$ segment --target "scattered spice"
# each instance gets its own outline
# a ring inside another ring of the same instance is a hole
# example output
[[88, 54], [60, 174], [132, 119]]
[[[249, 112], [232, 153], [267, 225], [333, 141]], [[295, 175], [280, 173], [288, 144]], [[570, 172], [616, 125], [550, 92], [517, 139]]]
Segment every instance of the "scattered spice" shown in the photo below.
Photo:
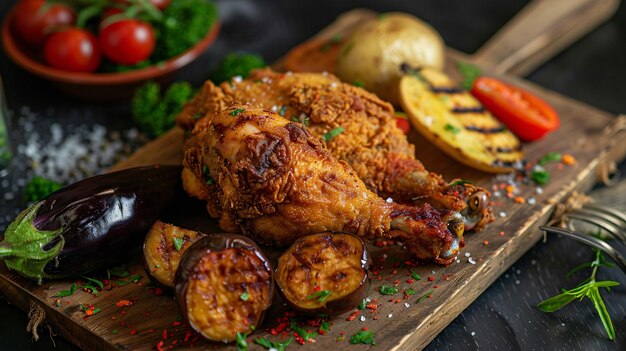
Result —
[[562, 157], [562, 160], [563, 164], [570, 166], [576, 164], [576, 160], [572, 155], [568, 154], [564, 154]]
[[128, 300], [121, 300], [116, 303], [116, 306], [120, 308], [125, 307], [131, 306], [132, 304], [132, 302]]
[[81, 304], [80, 307], [82, 311], [87, 315], [85, 316], [91, 316], [96, 314], [100, 312], [101, 311], [100, 308], [96, 307], [92, 304], [86, 305], [88, 304]]

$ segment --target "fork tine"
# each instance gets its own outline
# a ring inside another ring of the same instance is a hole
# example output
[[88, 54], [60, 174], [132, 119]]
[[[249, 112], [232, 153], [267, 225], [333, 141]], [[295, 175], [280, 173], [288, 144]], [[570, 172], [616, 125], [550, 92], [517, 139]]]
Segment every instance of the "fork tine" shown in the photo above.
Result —
[[593, 247], [602, 251], [605, 253], [621, 268], [624, 273], [626, 273], [626, 259], [615, 249], [611, 246], [605, 242], [592, 236], [578, 233], [568, 230], [555, 227], [551, 227], [541, 226], [540, 229], [549, 233], [553, 233], [560, 234]]
[[619, 211], [613, 208], [608, 207], [594, 204], [586, 204], [582, 207], [589, 209], [600, 212], [604, 213], [611, 216], [621, 223], [619, 226], [623, 228], [626, 228], [626, 214]]
[[622, 227], [620, 221], [614, 217], [603, 212], [594, 209], [586, 208], [582, 208], [580, 209], [575, 209], [570, 212], [576, 215], [586, 216], [593, 220], [598, 219], [612, 225], [617, 233], [613, 233], [622, 240], [626, 241], [626, 227]]
[[568, 218], [573, 218], [585, 222], [596, 225], [600, 227], [606, 231], [613, 237], [626, 242], [626, 236], [622, 233], [621, 229], [609, 222], [599, 217], [589, 214], [581, 215], [577, 213], [573, 212], [569, 212], [564, 215]]

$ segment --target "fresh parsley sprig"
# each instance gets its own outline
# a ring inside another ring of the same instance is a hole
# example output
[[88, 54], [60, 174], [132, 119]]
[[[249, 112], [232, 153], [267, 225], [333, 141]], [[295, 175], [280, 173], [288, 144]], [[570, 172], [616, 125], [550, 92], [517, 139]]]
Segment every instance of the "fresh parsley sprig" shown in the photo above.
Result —
[[597, 272], [600, 267], [612, 267], [612, 263], [606, 262], [604, 255], [600, 250], [594, 249], [595, 255], [595, 259], [591, 262], [576, 267], [568, 273], [568, 276], [575, 272], [585, 268], [592, 268], [591, 276], [580, 283], [573, 289], [563, 289], [562, 293], [541, 302], [537, 307], [544, 312], [555, 312], [576, 299], [582, 300], [586, 298], [590, 299], [599, 315], [605, 329], [610, 340], [615, 340], [616, 335], [615, 330], [610, 317], [600, 293], [600, 288], [605, 288], [609, 292], [611, 287], [621, 285], [618, 282], [609, 280], [607, 281], [597, 281]]

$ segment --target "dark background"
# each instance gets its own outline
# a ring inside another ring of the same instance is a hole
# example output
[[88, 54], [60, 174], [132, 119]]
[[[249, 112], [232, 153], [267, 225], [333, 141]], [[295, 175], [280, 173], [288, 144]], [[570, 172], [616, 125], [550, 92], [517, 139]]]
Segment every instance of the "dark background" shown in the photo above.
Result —
[[[547, 243], [539, 243], [501, 277], [431, 343], [427, 350], [472, 350], [476, 349], [501, 350], [626, 350], [626, 287], [620, 286], [603, 295], [617, 332], [617, 342], [609, 341], [590, 301], [577, 302], [554, 314], [545, 314], [534, 307], [541, 300], [558, 293], [560, 288], [570, 287], [586, 277], [583, 273], [568, 280], [564, 276], [570, 268], [592, 259], [593, 255], [590, 249], [562, 238], [551, 237]], [[405, 11], [418, 16], [430, 23], [440, 32], [448, 46], [467, 53], [475, 51], [525, 5], [528, 1], [513, 0], [505, 1], [493, 0], [471, 1], [458, 0], [418, 1], [359, 1], [355, 0], [333, 1], [261, 1], [230, 0], [219, 2], [223, 28], [217, 41], [202, 57], [181, 72], [180, 78], [199, 86], [216, 62], [230, 51], [248, 51], [261, 53], [268, 63], [281, 57], [293, 46], [311, 36], [330, 23], [341, 13], [356, 7], [364, 7], [379, 11]], [[529, 80], [550, 89], [616, 114], [626, 111], [626, 7], [623, 3], [614, 17], [529, 75]], [[0, 53], [0, 73], [4, 82], [9, 109], [16, 110], [25, 105], [43, 115], [36, 128], [44, 134], [55, 121], [68, 130], [77, 125], [105, 125], [110, 130], [123, 130], [132, 126], [127, 104], [96, 105], [74, 100], [60, 94], [51, 84], [21, 70]], [[53, 347], [46, 331], [36, 344], [25, 331], [27, 315], [1, 300], [0, 305], [0, 350], [47, 350]], [[6, 228], [4, 217], [11, 217], [24, 205], [19, 199], [8, 201], [0, 195], [0, 232]], [[603, 269], [599, 279], [614, 279], [626, 285], [626, 276], [617, 269]], [[56, 336], [56, 349], [61, 350], [74, 350], [74, 346]], [[0, 16], [4, 16], [15, 0], [1, 0]], [[626, 208], [626, 193], [614, 195], [617, 205]], [[17, 132], [11, 136], [17, 145], [26, 137]], [[55, 113], [42, 113], [52, 107]], [[623, 254], [625, 247], [617, 244]], [[19, 122], [13, 117], [13, 126]]]

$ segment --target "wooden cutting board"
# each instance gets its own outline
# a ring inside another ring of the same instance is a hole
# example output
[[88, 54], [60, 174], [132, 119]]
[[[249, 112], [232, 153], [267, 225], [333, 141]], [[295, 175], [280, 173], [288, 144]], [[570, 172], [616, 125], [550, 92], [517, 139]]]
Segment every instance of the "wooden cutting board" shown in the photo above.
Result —
[[[315, 343], [307, 343], [302, 349], [364, 349], [369, 346], [351, 346], [348, 342], [349, 337], [366, 326], [374, 334], [377, 345], [370, 348], [381, 350], [410, 350], [424, 347], [500, 275], [542, 237], [537, 227], [545, 223], [557, 203], [561, 202], [576, 190], [586, 190], [593, 184], [599, 171], [626, 155], [625, 118], [612, 115], [510, 76], [501, 76], [486, 68], [485, 71], [542, 96], [558, 111], [562, 120], [562, 127], [543, 140], [524, 146], [528, 160], [534, 161], [548, 152], [570, 153], [577, 159], [577, 164], [557, 169], [557, 164], [547, 166], [553, 177], [540, 195], [532, 185], [522, 186], [520, 196], [526, 199], [535, 198], [536, 204], [519, 204], [505, 197], [493, 198], [497, 220], [482, 233], [467, 233], [464, 253], [458, 262], [446, 267], [429, 264], [411, 268], [423, 279], [410, 282], [410, 273], [403, 263], [407, 257], [398, 246], [384, 248], [370, 247], [374, 258], [376, 271], [369, 297], [380, 305], [375, 311], [357, 311], [358, 315], [353, 321], [346, 320], [353, 312], [330, 318], [333, 326], [328, 335], [318, 336]], [[37, 306], [46, 316], [48, 323], [61, 335], [85, 350], [150, 350], [159, 345], [195, 350], [212, 349], [235, 349], [234, 345], [209, 344], [199, 339], [179, 322], [179, 313], [172, 296], [155, 294], [145, 274], [139, 257], [127, 263], [129, 274], [142, 274], [140, 281], [102, 291], [97, 297], [79, 290], [69, 297], [60, 298], [57, 308], [54, 295], [70, 288], [72, 281], [53, 281], [38, 285], [7, 270], [4, 264], [0, 264], [0, 289], [7, 299], [25, 311]], [[417, 155], [429, 170], [442, 173], [446, 179], [463, 178], [491, 189], [494, 183], [492, 175], [471, 170], [437, 150], [412, 131], [408, 137], [416, 145]], [[175, 129], [141, 149], [129, 159], [116, 165], [114, 169], [151, 164], [180, 164], [183, 132]], [[355, 10], [345, 14], [318, 35], [329, 39], [335, 33], [348, 33], [358, 24], [375, 15], [369, 11]], [[258, 337], [267, 336], [274, 341], [287, 339], [273, 336], [267, 331], [277, 326], [276, 319], [284, 314], [285, 308], [278, 300], [270, 310], [265, 321], [248, 340], [251, 349], [261, 349], [251, 341]], [[449, 50], [447, 72], [456, 77], [455, 61], [490, 62], [486, 57], [502, 57], [497, 55], [468, 56]], [[397, 280], [399, 289], [412, 288], [417, 293], [407, 298], [400, 292], [392, 297], [381, 295], [377, 290], [381, 284], [393, 285]], [[100, 313], [87, 317], [80, 308], [80, 304], [92, 304], [100, 309]], [[121, 300], [133, 301], [133, 306], [117, 307], [116, 303]], [[420, 302], [416, 301], [432, 289], [432, 295]], [[214, 221], [206, 220], [206, 228], [216, 228]], [[279, 254], [279, 249], [268, 249], [271, 256]], [[292, 344], [289, 349], [301, 348]]]

